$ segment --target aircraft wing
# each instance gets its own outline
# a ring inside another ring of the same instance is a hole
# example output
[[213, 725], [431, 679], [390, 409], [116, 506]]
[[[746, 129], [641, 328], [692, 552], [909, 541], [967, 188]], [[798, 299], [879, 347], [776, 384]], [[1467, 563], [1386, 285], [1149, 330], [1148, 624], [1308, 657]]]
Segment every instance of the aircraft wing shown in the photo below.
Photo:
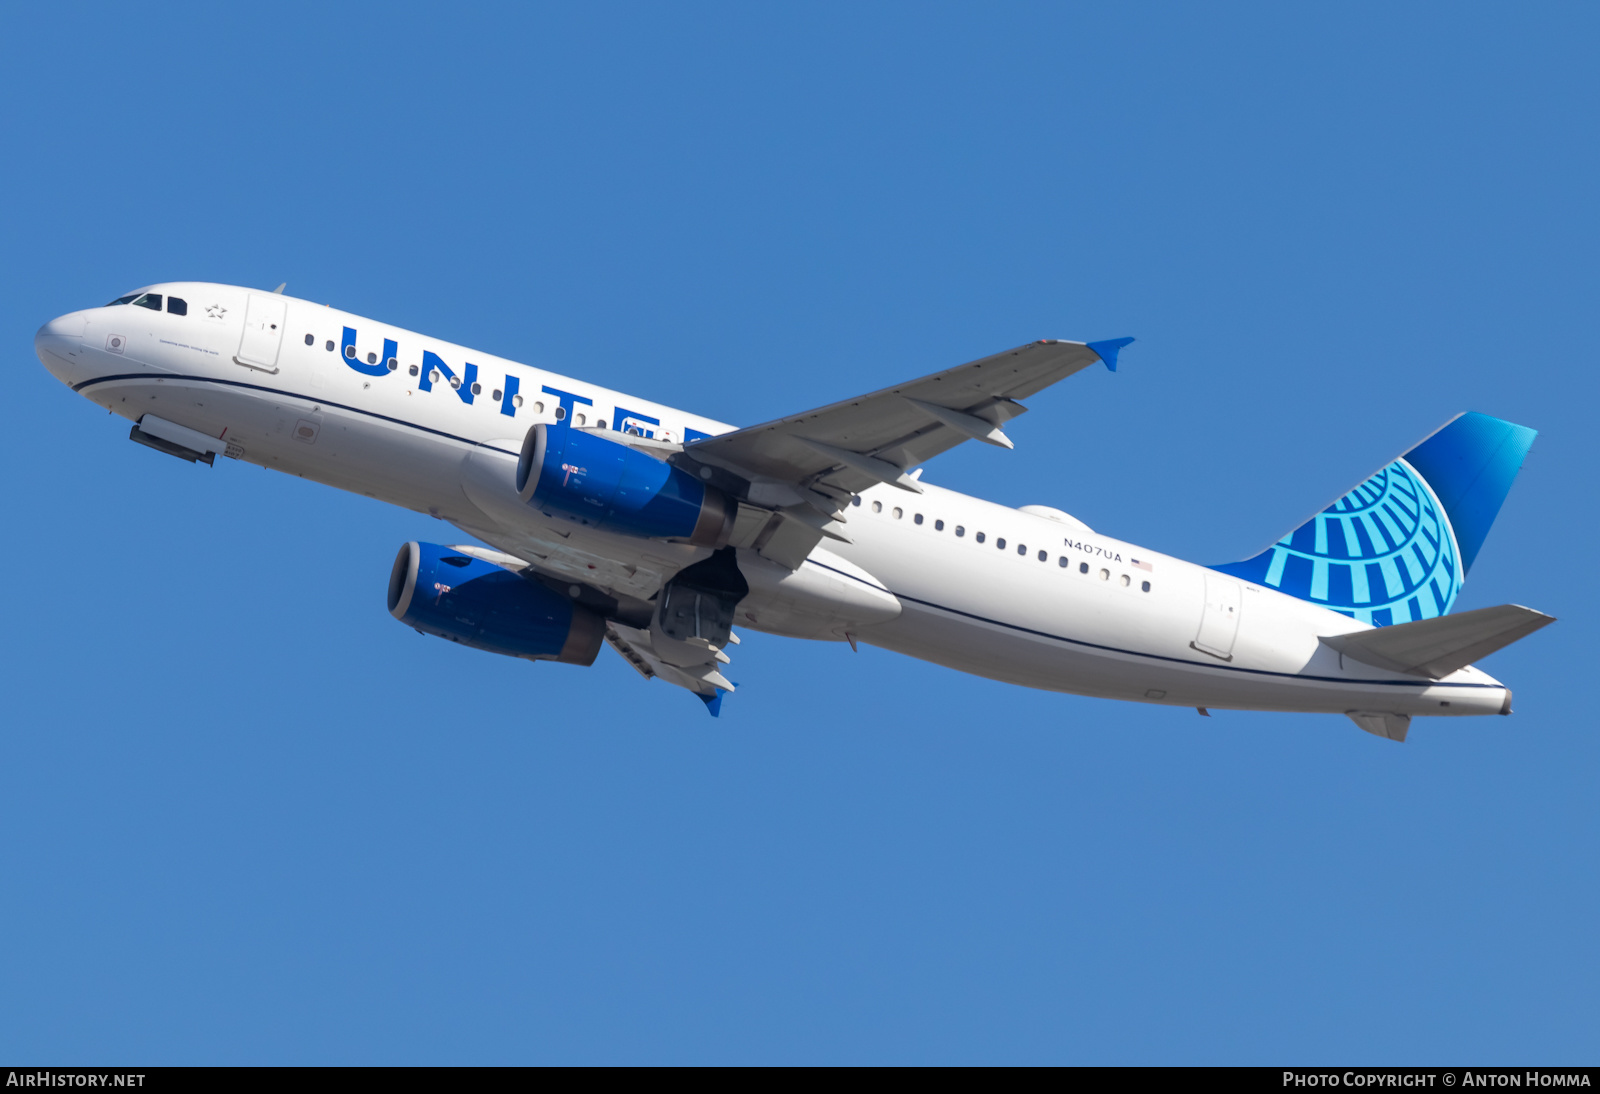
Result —
[[[907, 470], [971, 438], [1011, 449], [1002, 425], [1027, 409], [1018, 401], [1100, 361], [1114, 370], [1118, 353], [1132, 338], [1092, 343], [1039, 340], [918, 379], [824, 407], [687, 444], [678, 460], [727, 471], [749, 483], [735, 540], [794, 568], [824, 535], [848, 542], [848, 531], [837, 527], [853, 494], [882, 481], [916, 494], [923, 490]], [[782, 512], [784, 522], [770, 520], [772, 512]]]
[[[1114, 369], [1117, 351], [1133, 339], [1089, 344], [1048, 340], [1031, 343], [918, 379], [817, 409], [691, 443], [684, 450], [696, 460], [721, 465], [738, 472], [792, 483], [821, 484], [852, 493], [880, 481], [898, 482], [905, 470], [972, 438], [1011, 448], [1000, 427], [1026, 410], [1018, 401], [1103, 359]], [[890, 464], [891, 472], [873, 464]]]

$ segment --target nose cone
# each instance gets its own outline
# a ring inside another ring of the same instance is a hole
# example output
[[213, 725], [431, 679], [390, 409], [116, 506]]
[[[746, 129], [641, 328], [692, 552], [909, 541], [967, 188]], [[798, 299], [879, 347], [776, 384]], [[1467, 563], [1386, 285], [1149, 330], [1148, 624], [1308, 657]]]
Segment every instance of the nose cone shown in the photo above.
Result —
[[47, 369], [56, 377], [66, 383], [72, 383], [70, 377], [79, 370], [77, 363], [81, 350], [86, 318], [82, 312], [76, 312], [53, 319], [42, 326], [35, 335], [36, 354]]

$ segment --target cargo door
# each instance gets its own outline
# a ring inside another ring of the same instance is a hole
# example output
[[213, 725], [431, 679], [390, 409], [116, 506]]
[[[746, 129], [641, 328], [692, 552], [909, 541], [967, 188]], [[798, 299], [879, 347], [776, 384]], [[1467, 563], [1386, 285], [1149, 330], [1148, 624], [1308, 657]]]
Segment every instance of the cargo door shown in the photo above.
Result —
[[251, 293], [248, 299], [242, 340], [235, 362], [247, 367], [268, 372], [278, 372], [278, 360], [286, 317], [287, 302], [283, 296]]
[[1198, 633], [1191, 647], [1224, 660], [1231, 660], [1240, 617], [1241, 601], [1241, 589], [1237, 582], [1220, 574], [1207, 572], [1205, 576], [1205, 605]]

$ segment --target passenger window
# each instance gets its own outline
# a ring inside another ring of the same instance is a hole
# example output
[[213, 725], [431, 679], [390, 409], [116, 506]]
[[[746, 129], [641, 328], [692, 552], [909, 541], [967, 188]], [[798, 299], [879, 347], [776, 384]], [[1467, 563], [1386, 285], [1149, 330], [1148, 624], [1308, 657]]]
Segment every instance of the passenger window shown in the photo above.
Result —
[[167, 302], [167, 313], [182, 316], [186, 316], [187, 312], [187, 305], [184, 299], [169, 296]]
[[899, 507], [894, 507], [892, 513], [894, 519], [902, 519], [903, 515], [903, 510]]
[[348, 345], [345, 347], [344, 354], [347, 359], [353, 360], [356, 355], [356, 351], [354, 345]]
[[1020, 556], [1025, 556], [1027, 552], [1026, 546], [1020, 543], [1017, 548], [1017, 554]]
[[997, 549], [1004, 550], [1006, 545], [1006, 541], [1004, 537], [997, 538]]
[[502, 393], [500, 389], [494, 389], [492, 393], [492, 401], [499, 402], [502, 398]]
[[1109, 580], [1110, 574], [1108, 569], [1102, 568], [1099, 572], [1099, 578], [1103, 581]]
[[335, 348], [335, 344], [332, 340], [328, 340], [325, 344], [325, 350], [332, 352]]
[[1045, 550], [1040, 550], [1037, 555], [1038, 561], [1045, 562], [1048, 558], [1048, 554]]
[[[523, 404], [523, 397], [519, 394], [512, 397], [513, 406], [517, 408], [521, 408]], [[542, 411], [542, 403], [538, 408]]]
[[[535, 413], [542, 414], [544, 411], [544, 404], [540, 401], [536, 401], [533, 405], [533, 409]], [[522, 404], [518, 403], [516, 405], [520, 406]]]
[[419, 375], [419, 366], [415, 365], [410, 366], [408, 371], [410, 376], [415, 376]]
[[304, 341], [307, 346], [314, 346], [314, 335], [307, 333], [305, 337]]
[[387, 369], [392, 372], [398, 370], [398, 362], [396, 358], [390, 357], [387, 362]]
[[953, 533], [958, 537], [963, 537], [965, 534], [964, 526], [957, 525]]
[[1090, 568], [1087, 562], [1082, 562], [1079, 566], [1079, 573], [1088, 575]]
[[945, 526], [943, 520], [935, 520], [935, 531], [943, 531]]
[[428, 377], [431, 384], [436, 384], [441, 380], [441, 375], [439, 371], [435, 369], [436, 370], [431, 370]]
[[975, 538], [978, 543], [984, 543], [987, 535], [981, 531], [975, 534]]
[[471, 388], [472, 394], [476, 396], [481, 394], [481, 384], [477, 383], [472, 383]]
[[873, 501], [871, 508], [874, 513], [882, 513], [882, 503], [879, 501]]
[[1148, 580], [1141, 582], [1141, 590], [1146, 593], [1151, 592], [1151, 584]]
[[374, 351], [367, 354], [367, 364], [375, 364], [377, 361], [377, 355]]
[[147, 308], [158, 312], [162, 310], [162, 302], [163, 298], [161, 294], [152, 294], [148, 293], [140, 296], [132, 301], [133, 305]]
[[576, 416], [576, 422], [575, 424], [581, 427], [585, 425], [587, 420], [585, 413], [579, 412]]
[[565, 407], [557, 406], [554, 412], [555, 421], [561, 421], [565, 419], [567, 415]]
[[859, 507], [861, 504], [861, 499], [859, 495], [852, 497], [851, 505]]
[[[608, 426], [606, 419], [599, 419], [596, 424], [601, 429], [606, 429]], [[475, 394], [478, 385], [474, 385]]]
[[1130, 579], [1129, 575], [1124, 574], [1120, 576], [1120, 582], [1123, 587], [1128, 587], [1130, 584]]
[[1065, 568], [1069, 566], [1069, 559], [1065, 556], [1061, 556], [1059, 559], [1059, 568]]
[[449, 381], [449, 386], [451, 386], [453, 390], [459, 390], [461, 386], [461, 378], [452, 376]]
[[914, 523], [918, 525], [923, 524], [924, 518], [922, 514], [919, 513], [914, 515]]

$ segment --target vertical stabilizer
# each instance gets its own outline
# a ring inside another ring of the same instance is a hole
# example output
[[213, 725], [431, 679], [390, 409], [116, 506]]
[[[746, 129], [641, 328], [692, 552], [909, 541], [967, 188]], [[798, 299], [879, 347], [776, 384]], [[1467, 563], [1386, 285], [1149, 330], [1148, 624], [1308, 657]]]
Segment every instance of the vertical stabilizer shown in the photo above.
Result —
[[1536, 435], [1535, 430], [1478, 413], [1465, 413], [1452, 420], [1256, 557], [1214, 568], [1380, 626], [1437, 617], [1449, 612]]

